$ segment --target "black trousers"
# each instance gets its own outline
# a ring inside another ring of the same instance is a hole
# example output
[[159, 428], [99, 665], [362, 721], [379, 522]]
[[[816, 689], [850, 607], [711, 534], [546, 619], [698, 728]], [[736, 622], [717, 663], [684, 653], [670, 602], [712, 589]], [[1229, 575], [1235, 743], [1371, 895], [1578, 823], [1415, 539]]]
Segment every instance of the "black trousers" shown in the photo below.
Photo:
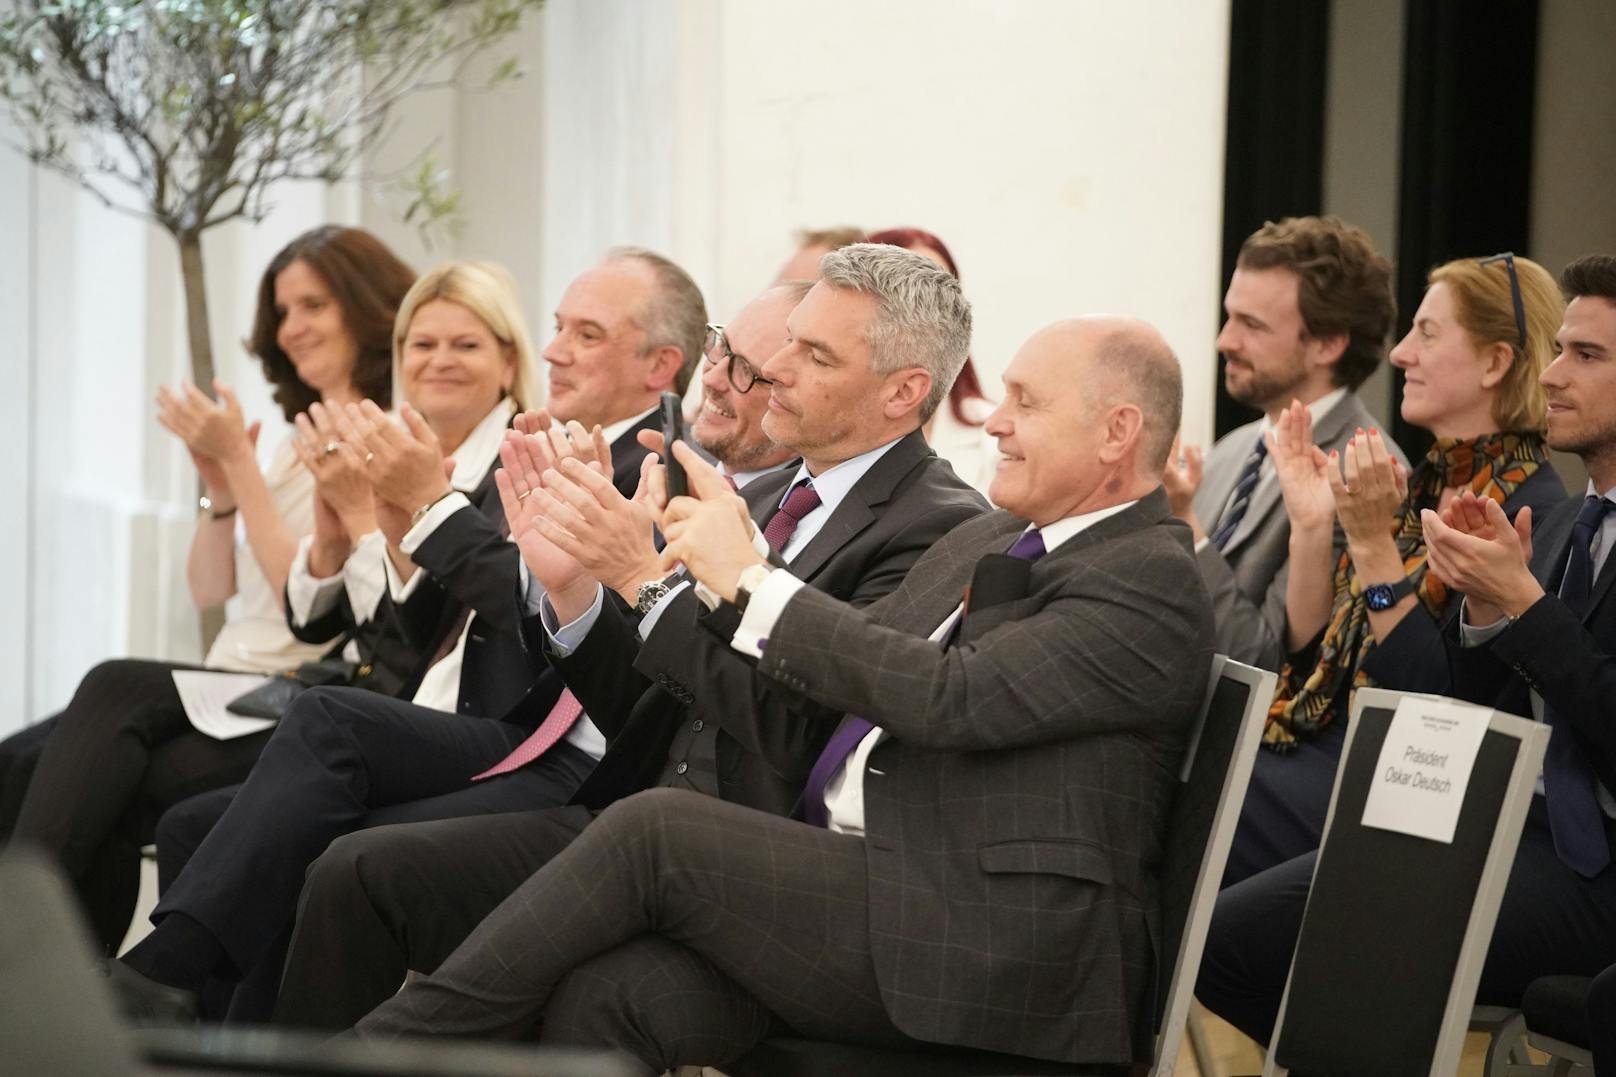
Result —
[[376, 827], [338, 838], [312, 866], [305, 881], [274, 1017], [276, 1023], [312, 1028], [347, 1029], [396, 992], [409, 969], [431, 973], [510, 895], [584, 831], [595, 815], [579, 805], [539, 811]]
[[51, 722], [19, 804], [13, 839], [42, 848], [60, 861], [85, 904], [95, 934], [103, 948], [115, 947], [127, 930], [137, 897], [141, 846], [151, 839], [157, 816], [168, 806], [197, 793], [244, 779], [269, 737], [268, 732], [222, 742], [195, 731], [187, 719], [172, 680], [172, 671], [199, 667], [129, 659], [104, 662], [85, 675], [68, 706]]
[[648, 1075], [686, 1063], [723, 1066], [782, 1024], [806, 1035], [891, 1047], [915, 1046], [886, 1015], [869, 947], [868, 882], [864, 841], [682, 790], [654, 789], [618, 801], [500, 905], [434, 973], [408, 985], [357, 1024], [360, 1035], [383, 1038], [417, 1035], [516, 1037], [538, 1030], [545, 1041], [625, 1049], [645, 1062]]
[[[1542, 796], [1535, 797], [1509, 877], [1478, 988], [1477, 1003], [1518, 1007], [1527, 984], [1540, 975], [1593, 975], [1616, 961], [1616, 867], [1609, 867], [1593, 880], [1582, 879], [1555, 855]], [[1260, 1043], [1269, 1043], [1301, 923], [1316, 855], [1312, 852], [1225, 889], [1218, 897], [1195, 993], [1202, 1003]], [[1607, 834], [1616, 849], [1616, 823], [1607, 821]]]
[[163, 896], [152, 919], [180, 911], [206, 928], [224, 949], [236, 975], [247, 976], [268, 958], [269, 975], [279, 974], [276, 950], [288, 934], [306, 870], [333, 839], [371, 822], [386, 808], [400, 809], [385, 822], [424, 808], [418, 803], [469, 789], [477, 797], [516, 796], [532, 808], [563, 804], [593, 766], [593, 758], [569, 744], [559, 743], [537, 762], [515, 773], [473, 785], [470, 776], [494, 764], [526, 737], [524, 728], [492, 719], [443, 713], [357, 689], [339, 688], [306, 691], [274, 731], [257, 766]]
[[1591, 1033], [1591, 1047], [1594, 1056], [1595, 1070], [1601, 1065], [1609, 1067], [1616, 1064], [1616, 963], [1594, 978], [1588, 1002], [1588, 1020]]

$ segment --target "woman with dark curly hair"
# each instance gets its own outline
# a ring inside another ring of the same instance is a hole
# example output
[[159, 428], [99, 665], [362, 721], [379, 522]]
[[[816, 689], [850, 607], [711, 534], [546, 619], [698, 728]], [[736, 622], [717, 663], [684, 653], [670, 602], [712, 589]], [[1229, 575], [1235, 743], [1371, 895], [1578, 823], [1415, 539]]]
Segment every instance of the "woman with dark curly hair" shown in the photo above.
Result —
[[[115, 947], [127, 928], [138, 887], [139, 851], [162, 809], [195, 793], [242, 780], [269, 733], [218, 741], [193, 730], [171, 676], [186, 666], [137, 658], [104, 662], [87, 673], [63, 712], [11, 738], [0, 750], [11, 761], [0, 773], [0, 834], [42, 848], [57, 858], [77, 885], [101, 944]], [[187, 582], [198, 609], [236, 602], [204, 660], [203, 669], [272, 674], [319, 656], [326, 648], [296, 641], [282, 612], [282, 594], [300, 539], [313, 529], [313, 480], [287, 438], [261, 471], [255, 451], [260, 425], [246, 423], [234, 392], [216, 381], [217, 402], [190, 384], [158, 391], [158, 420], [185, 443], [205, 487], [187, 564]], [[326, 226], [301, 234], [277, 254], [262, 276], [250, 349], [260, 360], [287, 421], [315, 402], [347, 403], [369, 398], [386, 408], [391, 402], [392, 322], [415, 273], [375, 237], [359, 229]]]

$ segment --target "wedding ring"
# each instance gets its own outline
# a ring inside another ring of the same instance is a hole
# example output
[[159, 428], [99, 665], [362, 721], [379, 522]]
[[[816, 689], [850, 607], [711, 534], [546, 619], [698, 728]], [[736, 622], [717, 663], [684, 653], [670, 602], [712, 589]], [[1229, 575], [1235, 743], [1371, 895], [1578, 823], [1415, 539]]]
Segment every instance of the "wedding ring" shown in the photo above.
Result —
[[338, 450], [340, 446], [340, 442], [336, 440], [329, 440], [323, 447], [323, 456], [329, 456], [335, 454]]
[[530, 496], [537, 491], [534, 489], [530, 489], [520, 494], [519, 493], [517, 500], [520, 501]]
[[374, 460], [375, 456], [374, 452], [366, 452], [363, 463], [368, 464]]

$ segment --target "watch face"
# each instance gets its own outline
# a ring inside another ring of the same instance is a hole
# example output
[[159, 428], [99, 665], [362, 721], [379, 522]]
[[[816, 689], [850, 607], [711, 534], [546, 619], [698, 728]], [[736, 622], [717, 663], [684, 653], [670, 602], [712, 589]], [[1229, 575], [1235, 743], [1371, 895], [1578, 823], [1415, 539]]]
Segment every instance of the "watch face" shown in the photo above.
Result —
[[1363, 589], [1363, 593], [1368, 609], [1375, 611], [1383, 611], [1395, 605], [1398, 600], [1393, 584], [1376, 584]]

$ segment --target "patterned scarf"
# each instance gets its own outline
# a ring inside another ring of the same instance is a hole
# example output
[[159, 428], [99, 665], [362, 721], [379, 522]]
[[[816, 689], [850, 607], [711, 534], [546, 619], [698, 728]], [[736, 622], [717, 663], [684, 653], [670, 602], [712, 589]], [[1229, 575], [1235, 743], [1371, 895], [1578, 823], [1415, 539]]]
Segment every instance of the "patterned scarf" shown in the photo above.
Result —
[[[1408, 578], [1414, 582], [1420, 603], [1434, 618], [1440, 618], [1450, 598], [1445, 584], [1426, 571], [1426, 553], [1421, 527], [1420, 510], [1437, 508], [1444, 488], [1465, 488], [1501, 503], [1550, 458], [1540, 433], [1496, 433], [1477, 439], [1439, 438], [1410, 477], [1408, 497], [1398, 511], [1393, 535]], [[1352, 689], [1374, 685], [1360, 667], [1376, 643], [1369, 630], [1368, 611], [1349, 554], [1343, 551], [1334, 570], [1331, 613], [1310, 668], [1298, 668], [1288, 660], [1281, 670], [1278, 688], [1265, 725], [1264, 742], [1269, 749], [1284, 754], [1294, 749], [1298, 739], [1313, 736], [1327, 726], [1336, 713], [1335, 701], [1344, 688], [1348, 690], [1347, 709], [1350, 713]]]

